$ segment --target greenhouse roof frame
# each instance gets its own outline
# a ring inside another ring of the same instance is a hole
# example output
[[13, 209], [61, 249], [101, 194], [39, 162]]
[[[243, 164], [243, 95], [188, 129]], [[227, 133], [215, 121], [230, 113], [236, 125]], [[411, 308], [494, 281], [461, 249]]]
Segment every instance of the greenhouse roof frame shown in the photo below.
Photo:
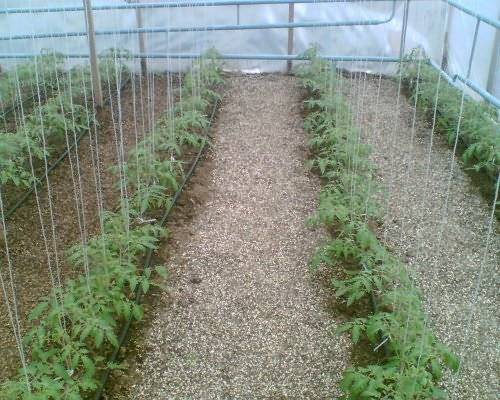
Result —
[[[204, 7], [238, 5], [253, 5], [276, 4], [287, 4], [330, 3], [342, 3], [351, 2], [356, 3], [369, 1], [382, 2], [386, 2], [391, 0], [215, 0], [211, 1], [169, 1], [162, 3], [138, 3], [116, 4], [93, 6], [92, 11], [113, 10], [148, 9], [157, 8]], [[0, 14], [29, 13], [36, 13], [74, 11], [84, 11], [84, 6], [62, 6], [58, 7], [17, 8], [8, 8], [0, 9]], [[500, 29], [500, 21], [488, 17], [476, 12], [454, 0], [440, 0], [498, 29]], [[395, 1], [408, 1], [406, 0], [392, 0]], [[420, 1], [418, 0], [407, 0], [410, 1]]]

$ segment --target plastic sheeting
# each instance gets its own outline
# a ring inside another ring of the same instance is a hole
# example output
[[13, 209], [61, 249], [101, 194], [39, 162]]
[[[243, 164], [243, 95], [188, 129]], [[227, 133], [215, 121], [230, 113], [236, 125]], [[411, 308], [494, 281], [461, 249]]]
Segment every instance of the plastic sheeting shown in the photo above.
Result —
[[[475, 19], [439, 0], [415, 0], [410, 2], [410, 10], [405, 52], [420, 46], [440, 65], [444, 54], [449, 74], [459, 73], [465, 77], [475, 26]], [[295, 28], [294, 33], [294, 53], [301, 53], [313, 44], [318, 44], [322, 53], [330, 55], [381, 56], [399, 56], [404, 1], [397, 1], [395, 16], [390, 22], [382, 25], [373, 25], [319, 28]], [[287, 29], [145, 34], [147, 52], [158, 53], [198, 53], [210, 47], [216, 47], [221, 53], [276, 54], [287, 54]], [[221, 7], [193, 7], [173, 9], [142, 9], [144, 27], [191, 26], [205, 26], [215, 24], [279, 23], [288, 21], [288, 5], [227, 6]], [[391, 15], [392, 1], [366, 1], [307, 4], [295, 4], [295, 22], [310, 21], [342, 21], [386, 19]], [[0, 35], [29, 33], [85, 31], [83, 12], [0, 15]], [[478, 42], [471, 73], [471, 80], [500, 98], [499, 35], [497, 31], [483, 23], [479, 31]], [[88, 53], [86, 37], [0, 41], [0, 53], [21, 52], [36, 53], [43, 49], [52, 49], [65, 53]], [[136, 28], [135, 10], [108, 10], [94, 12], [96, 30]], [[285, 69], [286, 63], [282, 61], [240, 60], [227, 62], [228, 68], [257, 72], [280, 71]], [[113, 47], [125, 48], [133, 52], [138, 52], [137, 34], [97, 36], [98, 51]], [[0, 0], [0, 7], [31, 7], [73, 5], [82, 5], [81, 0], [54, 1], [46, 0]], [[463, 4], [494, 19], [500, 15], [500, 1], [482, 0], [462, 0]], [[390, 74], [395, 71], [395, 65], [363, 62], [342, 62], [344, 68]], [[189, 63], [184, 60], [151, 60], [150, 65], [156, 69], [181, 69]], [[122, 0], [94, 0], [92, 4], [124, 4]]]

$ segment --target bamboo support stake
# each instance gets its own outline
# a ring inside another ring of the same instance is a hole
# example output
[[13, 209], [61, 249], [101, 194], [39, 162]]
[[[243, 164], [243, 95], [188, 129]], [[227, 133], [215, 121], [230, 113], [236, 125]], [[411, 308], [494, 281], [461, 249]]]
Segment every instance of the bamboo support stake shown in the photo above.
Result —
[[[292, 55], [294, 46], [293, 42], [294, 38], [294, 28], [288, 28], [288, 50], [287, 48], [288, 55]], [[294, 3], [289, 3], [288, 22], [293, 24], [294, 20]], [[287, 64], [287, 73], [291, 73], [292, 67], [292, 61], [288, 59]]]
[[103, 104], [103, 97], [101, 83], [100, 79], [97, 59], [96, 44], [95, 33], [92, 9], [91, 0], [83, 0], [83, 3], [85, 11], [85, 18], [89, 48], [90, 62], [91, 75], [93, 92], [94, 99], [96, 106], [101, 107]]

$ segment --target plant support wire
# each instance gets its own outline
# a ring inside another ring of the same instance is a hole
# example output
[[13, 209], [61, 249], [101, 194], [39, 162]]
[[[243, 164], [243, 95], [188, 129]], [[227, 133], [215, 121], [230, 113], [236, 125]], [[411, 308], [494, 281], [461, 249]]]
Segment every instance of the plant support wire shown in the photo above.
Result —
[[[44, 179], [38, 177], [33, 184], [16, 202], [9, 210], [5, 212], [5, 220], [8, 220], [27, 200], [32, 195], [36, 188], [41, 187], [45, 181]], [[91, 128], [90, 126], [89, 128], [80, 133], [76, 139], [72, 142], [71, 146], [67, 147], [61, 155], [51, 164], [47, 170], [47, 174], [51, 174], [61, 163], [61, 162], [67, 158], [70, 153], [89, 132]], [[122, 90], [128, 83], [131, 78], [128, 77], [123, 83], [119, 90]], [[105, 104], [107, 103], [109, 99], [105, 100]], [[45, 177], [45, 172], [42, 176]]]
[[[160, 226], [164, 226], [170, 215], [185, 186], [187, 185], [207, 147], [210, 136], [209, 132], [210, 132], [220, 100], [216, 100], [213, 107], [210, 117], [210, 122], [205, 132], [205, 136], [199, 151], [194, 159], [179, 188], [172, 198], [172, 200], [165, 210], [163, 215], [158, 225]], [[113, 351], [108, 361], [108, 365], [116, 362], [120, 351], [125, 343], [133, 321], [132, 317], [128, 318], [123, 327], [118, 340], [118, 345]], [[94, 400], [101, 400], [105, 388], [110, 375], [110, 370], [108, 367], [102, 374], [99, 387], [94, 397]], [[143, 270], [144, 271], [151, 266], [154, 249], [149, 248], [145, 256], [145, 260]], [[138, 285], [135, 292], [135, 302], [139, 304], [143, 294], [140, 285]]]
[[[296, 4], [337, 3], [387, 2], [391, 0], [223, 0], [203, 1], [178, 1], [177, 1], [121, 4], [113, 4], [93, 6], [92, 11], [115, 10], [146, 9], [165, 8], [200, 7], [256, 5]], [[16, 8], [8, 8], [0, 9], [0, 14], [39, 13], [59, 12], [82, 11], [85, 9], [81, 6], [64, 6], [60, 7]], [[454, 0], [439, 0], [445, 3], [498, 29], [500, 29], [500, 21], [485, 16], [474, 11]], [[427, 0], [410, 0], [414, 2]], [[400, 2], [407, 0], [392, 0]]]

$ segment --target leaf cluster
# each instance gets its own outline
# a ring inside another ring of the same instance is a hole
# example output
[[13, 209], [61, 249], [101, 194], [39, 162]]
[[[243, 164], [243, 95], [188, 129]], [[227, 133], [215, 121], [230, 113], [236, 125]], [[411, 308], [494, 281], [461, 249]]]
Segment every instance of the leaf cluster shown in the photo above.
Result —
[[303, 85], [310, 94], [305, 103], [308, 113], [305, 122], [305, 129], [311, 135], [310, 146], [314, 155], [312, 165], [322, 177], [324, 185], [320, 195], [318, 209], [311, 222], [325, 226], [332, 234], [332, 238], [316, 251], [311, 262], [312, 269], [323, 265], [337, 268], [344, 267], [343, 278], [333, 279], [331, 283], [336, 296], [352, 306], [364, 299], [375, 301], [376, 307], [373, 313], [364, 318], [356, 318], [339, 327], [339, 333], [350, 332], [354, 344], [363, 339], [369, 342], [376, 351], [381, 351], [383, 343], [387, 352], [379, 364], [353, 367], [345, 371], [341, 386], [345, 399], [431, 399], [445, 398], [445, 393], [438, 387], [443, 367], [458, 370], [458, 360], [432, 333], [423, 310], [419, 293], [410, 279], [403, 263], [383, 246], [369, 227], [369, 223], [377, 218], [379, 208], [373, 196], [379, 189], [374, 179], [373, 167], [368, 159], [370, 148], [361, 143], [359, 131], [352, 124], [352, 116], [341, 90], [342, 83], [334, 68], [319, 60], [315, 52], [311, 52], [310, 70], [307, 64], [301, 67], [300, 77]]
[[[147, 292], [154, 283], [152, 279], [155, 273], [165, 277], [166, 269], [162, 266], [140, 269], [136, 266], [146, 251], [156, 248], [161, 238], [167, 236], [167, 231], [157, 224], [144, 222], [144, 214], [169, 203], [171, 194], [178, 189], [178, 181], [182, 176], [182, 165], [173, 157], [182, 155], [183, 146], [193, 143], [186, 136], [189, 130], [198, 136], [208, 123], [204, 114], [212, 99], [209, 91], [200, 87], [199, 92], [207, 95], [199, 100], [185, 97], [187, 108], [177, 107], [172, 124], [175, 130], [167, 129], [168, 122], [163, 120], [159, 129], [142, 142], [130, 156], [129, 162], [115, 169], [123, 171], [128, 178], [132, 193], [130, 202], [123, 201], [119, 212], [105, 212], [102, 216], [102, 232], [83, 243], [74, 246], [67, 252], [67, 261], [76, 268], [83, 269], [84, 274], [55, 289], [32, 310], [29, 317], [34, 326], [23, 339], [25, 348], [29, 349], [30, 357], [26, 370], [20, 370], [17, 378], [1, 385], [0, 398], [33, 400], [80, 399], [87, 398], [98, 386], [98, 373], [106, 368], [118, 368], [117, 364], [107, 364], [104, 355], [119, 346], [118, 330], [122, 322], [129, 320], [141, 320], [144, 310], [135, 300], [136, 290]], [[195, 66], [203, 64], [199, 73], [210, 75], [210, 79], [200, 75], [199, 82], [215, 82], [214, 77], [220, 73], [218, 63], [203, 59], [195, 61]], [[167, 142], [174, 145], [162, 147]]]
[[[18, 124], [17, 130], [12, 132], [0, 131], [0, 184], [12, 184], [16, 186], [31, 187], [35, 179], [31, 170], [30, 157], [34, 162], [49, 159], [58, 151], [67, 138], [70, 143], [82, 133], [89, 130], [92, 125], [96, 124], [95, 113], [88, 110], [86, 103], [91, 96], [90, 74], [87, 67], [75, 67], [67, 73], [62, 72], [63, 60], [59, 55], [48, 54], [37, 57], [37, 60], [17, 68], [17, 75], [21, 74], [34, 88], [38, 82], [41, 93], [40, 104], [36, 105]], [[9, 71], [7, 77], [0, 78], [0, 97], [2, 90], [2, 83], [8, 87], [13, 71]], [[105, 57], [99, 64], [102, 70], [107, 64], [109, 59]], [[33, 82], [26, 77], [37, 74], [36, 80]], [[124, 69], [123, 65], [118, 63], [119, 68]], [[32, 93], [37, 99], [39, 93]], [[116, 71], [112, 76], [116, 76]]]
[[500, 126], [498, 120], [498, 110], [484, 102], [476, 101], [451, 84], [443, 77], [439, 78], [439, 72], [429, 64], [428, 60], [418, 56], [415, 49], [400, 65], [402, 82], [414, 101], [416, 101], [418, 111], [427, 117], [430, 121], [435, 123], [435, 131], [444, 136], [450, 145], [454, 145], [458, 133], [458, 142], [463, 150], [461, 157], [466, 166], [486, 175], [494, 186], [500, 172]]

